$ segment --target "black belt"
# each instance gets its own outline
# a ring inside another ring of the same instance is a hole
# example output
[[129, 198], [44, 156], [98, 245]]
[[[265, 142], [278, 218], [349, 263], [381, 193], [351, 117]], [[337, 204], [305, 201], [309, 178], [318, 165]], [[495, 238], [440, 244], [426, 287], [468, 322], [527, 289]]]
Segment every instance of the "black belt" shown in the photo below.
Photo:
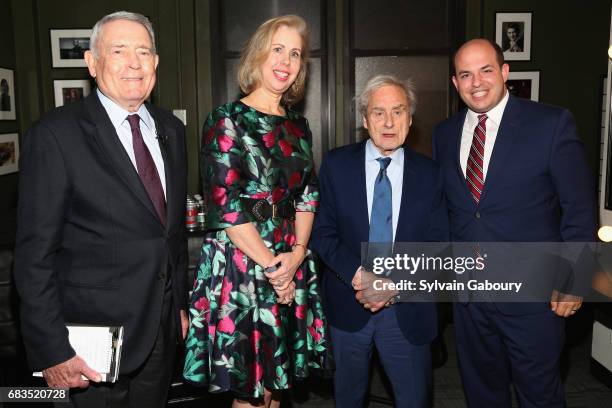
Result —
[[270, 219], [286, 219], [295, 220], [295, 201], [290, 199], [285, 199], [275, 204], [271, 204], [265, 199], [254, 199], [242, 198], [241, 200], [243, 204], [244, 210], [250, 213], [257, 222], [264, 222]]

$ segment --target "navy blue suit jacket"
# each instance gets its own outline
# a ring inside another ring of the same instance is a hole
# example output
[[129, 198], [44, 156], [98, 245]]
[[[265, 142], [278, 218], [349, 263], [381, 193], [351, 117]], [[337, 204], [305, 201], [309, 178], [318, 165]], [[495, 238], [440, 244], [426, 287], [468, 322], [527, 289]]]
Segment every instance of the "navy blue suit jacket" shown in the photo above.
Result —
[[[490, 161], [483, 191], [478, 206], [471, 197], [459, 160], [461, 137], [467, 110], [461, 112], [438, 125], [434, 130], [433, 139], [434, 159], [440, 164], [444, 177], [444, 188], [450, 219], [450, 233], [452, 241], [471, 242], [556, 242], [563, 241], [590, 242], [595, 239], [596, 221], [595, 194], [592, 185], [592, 177], [587, 164], [581, 139], [577, 135], [575, 122], [570, 112], [564, 109], [510, 96], [503, 115]], [[541, 304], [535, 310], [533, 305], [499, 304], [500, 310], [515, 314], [528, 313], [549, 305]]]
[[[326, 314], [331, 324], [339, 329], [352, 332], [364, 327], [371, 315], [355, 298], [355, 293], [350, 283], [361, 262], [361, 242], [368, 242], [369, 228], [365, 175], [365, 141], [335, 149], [329, 152], [322, 163], [319, 174], [320, 192], [320, 207], [314, 222], [311, 245], [323, 262], [323, 286]], [[404, 147], [404, 170], [401, 206], [395, 238], [396, 242], [448, 241], [448, 219], [443, 197], [439, 168], [432, 160]], [[408, 340], [414, 344], [423, 344], [432, 340], [437, 333], [436, 305], [428, 303], [401, 303], [394, 306], [400, 328]]]

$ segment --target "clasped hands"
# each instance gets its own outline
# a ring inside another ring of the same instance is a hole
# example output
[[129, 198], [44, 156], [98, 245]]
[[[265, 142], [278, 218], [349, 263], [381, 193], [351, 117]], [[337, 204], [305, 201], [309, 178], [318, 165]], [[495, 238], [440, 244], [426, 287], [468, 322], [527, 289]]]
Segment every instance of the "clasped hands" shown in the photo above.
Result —
[[302, 264], [306, 255], [305, 247], [301, 246], [295, 246], [291, 252], [280, 253], [269, 262], [267, 267], [277, 266], [276, 270], [272, 272], [263, 272], [272, 284], [277, 295], [277, 302], [281, 304], [286, 304], [291, 305], [295, 297], [295, 283], [293, 279], [298, 267]]
[[[395, 302], [395, 296], [398, 295], [398, 291], [388, 289], [389, 285], [384, 284], [393, 282], [389, 279], [378, 276], [362, 267], [360, 267], [354, 276], [351, 283], [356, 293], [355, 297], [364, 307], [374, 313], [384, 307], [388, 307]], [[374, 289], [374, 283], [377, 279], [381, 281], [380, 290]]]

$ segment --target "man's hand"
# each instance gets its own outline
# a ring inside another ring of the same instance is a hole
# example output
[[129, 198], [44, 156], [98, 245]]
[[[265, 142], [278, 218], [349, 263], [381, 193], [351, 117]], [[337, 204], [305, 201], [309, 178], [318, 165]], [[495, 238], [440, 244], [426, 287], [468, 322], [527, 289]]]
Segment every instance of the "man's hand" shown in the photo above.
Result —
[[[398, 290], [391, 290], [386, 288], [385, 283], [392, 283], [392, 281], [386, 278], [382, 278], [362, 268], [360, 268], [353, 278], [352, 283], [353, 288], [356, 290], [356, 298], [364, 307], [372, 312], [375, 312], [392, 303], [391, 300], [394, 296], [398, 294]], [[380, 290], [374, 288], [374, 281], [381, 281], [377, 285]]]
[[559, 316], [562, 317], [568, 317], [575, 314], [577, 310], [579, 310], [582, 304], [582, 298], [577, 296], [566, 294], [560, 293], [555, 290], [552, 295], [550, 304], [551, 306], [551, 310]]
[[189, 319], [187, 314], [185, 310], [181, 310], [179, 311], [180, 315], [181, 324], [182, 336], [184, 340], [186, 337], [189, 326]]
[[[82, 359], [77, 355], [68, 360], [43, 370], [42, 373], [49, 387], [54, 388], [87, 388], [89, 385], [89, 380], [96, 382], [101, 382], [101, 375], [87, 365], [83, 359]], [[83, 375], [88, 379], [81, 379]]]

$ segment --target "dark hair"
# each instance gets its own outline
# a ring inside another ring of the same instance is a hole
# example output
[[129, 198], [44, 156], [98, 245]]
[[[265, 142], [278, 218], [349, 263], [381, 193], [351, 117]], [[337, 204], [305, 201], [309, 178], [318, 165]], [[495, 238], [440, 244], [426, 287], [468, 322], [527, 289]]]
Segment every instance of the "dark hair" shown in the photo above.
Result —
[[482, 41], [486, 43], [491, 46], [494, 50], [496, 55], [496, 59], [500, 68], [505, 62], [503, 51], [499, 45], [493, 41], [489, 39], [485, 38], [477, 38], [468, 41], [463, 44], [454, 52], [452, 57], [453, 65], [453, 75], [457, 74], [456, 73], [455, 61], [458, 52], [468, 43], [475, 40]]
[[511, 28], [515, 29], [518, 35], [519, 32], [520, 34], [520, 27], [518, 23], [514, 22], [509, 22], [506, 27], [506, 31]]

